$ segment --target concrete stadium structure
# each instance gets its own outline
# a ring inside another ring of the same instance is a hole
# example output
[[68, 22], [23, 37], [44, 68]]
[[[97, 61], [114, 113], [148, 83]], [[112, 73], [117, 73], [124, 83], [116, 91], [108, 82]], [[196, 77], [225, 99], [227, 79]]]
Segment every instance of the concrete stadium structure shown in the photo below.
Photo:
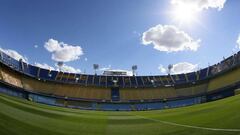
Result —
[[147, 110], [171, 108], [203, 103], [235, 95], [240, 87], [240, 52], [231, 56], [216, 64], [195, 72], [180, 74], [160, 76], [112, 76], [98, 75], [76, 74], [49, 70], [34, 66], [26, 63], [21, 60], [18, 61], [0, 51], [0, 92], [10, 95], [23, 98], [32, 101], [50, 105], [93, 110]]

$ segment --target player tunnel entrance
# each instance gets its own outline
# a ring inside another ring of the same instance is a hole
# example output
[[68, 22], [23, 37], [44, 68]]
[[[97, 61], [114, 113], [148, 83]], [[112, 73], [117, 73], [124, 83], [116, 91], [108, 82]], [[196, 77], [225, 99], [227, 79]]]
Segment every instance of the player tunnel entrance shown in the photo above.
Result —
[[119, 101], [120, 100], [120, 96], [119, 87], [112, 87], [111, 90], [111, 100], [114, 101]]

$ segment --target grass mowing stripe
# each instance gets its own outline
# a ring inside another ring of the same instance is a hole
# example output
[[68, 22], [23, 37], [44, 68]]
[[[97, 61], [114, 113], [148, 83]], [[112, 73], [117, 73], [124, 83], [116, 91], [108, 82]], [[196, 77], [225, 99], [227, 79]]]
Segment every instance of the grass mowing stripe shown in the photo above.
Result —
[[101, 123], [103, 121], [105, 121], [106, 117], [98, 118], [100, 117], [94, 117], [86, 118], [83, 116], [73, 115], [70, 113], [67, 114], [69, 115], [63, 114], [56, 113], [46, 110], [40, 110], [36, 108], [32, 108], [29, 106], [24, 104], [20, 104], [7, 99], [4, 99], [0, 97], [0, 99], [1, 103], [12, 107], [23, 111], [37, 115], [44, 116], [42, 117], [47, 117], [56, 119], [60, 119], [62, 120], [74, 122], [81, 123], [95, 124], [96, 122]]
[[18, 104], [22, 106], [26, 106], [30, 108], [32, 108], [38, 110], [47, 110], [47, 112], [50, 112], [62, 114], [70, 114], [72, 115], [77, 114], [78, 116], [82, 114], [84, 116], [88, 116], [92, 118], [93, 117], [97, 115], [98, 116], [108, 116], [108, 113], [105, 113], [108, 111], [97, 111], [76, 109], [61, 107], [57, 106], [53, 106], [39, 103], [33, 102], [32, 102], [19, 98], [6, 95], [0, 93], [0, 98], [1, 98], [10, 102], [15, 102], [13, 103]]
[[[21, 111], [23, 110], [18, 110], [17, 108], [13, 108], [4, 104], [0, 103], [1, 108], [0, 112], [3, 113], [9, 117], [11, 117], [17, 120], [17, 121], [21, 121], [30, 125], [35, 125], [33, 126], [38, 127], [40, 128], [35, 128], [36, 131], [41, 130], [41, 128], [47, 129], [53, 131], [58, 131], [63, 134], [69, 134], [76, 135], [80, 134], [80, 132], [84, 133], [99, 134], [103, 133], [104, 128], [103, 126], [105, 125], [104, 122], [94, 121], [92, 120], [91, 122], [87, 121], [88, 122], [84, 122], [81, 120], [78, 121], [80, 122], [74, 122], [70, 120], [71, 121], [63, 120], [62, 118], [58, 119], [49, 118], [47, 117], [41, 116], [27, 112]], [[10, 127], [9, 125], [9, 129], [16, 130], [20, 130], [18, 129], [12, 129], [11, 125]], [[10, 121], [8, 123], [10, 124], [15, 123]], [[31, 127], [28, 128], [31, 130]], [[20, 126], [22, 125], [20, 124], [19, 124]]]
[[[0, 111], [3, 115], [0, 114], [0, 135], [10, 134], [15, 135], [24, 134], [22, 135], [30, 134], [29, 132], [36, 131], [35, 135], [42, 134], [58, 134], [75, 135], [83, 134], [84, 135], [106, 134], [113, 135], [111, 134], [122, 135], [130, 134], [147, 135], [171, 135], [175, 134], [182, 135], [190, 134], [195, 135], [233, 135], [240, 134], [238, 131], [225, 131], [228, 130], [239, 130], [238, 121], [240, 120], [240, 116], [238, 115], [240, 103], [240, 95], [234, 97], [228, 98], [214, 102], [182, 108], [162, 110], [131, 112], [121, 112], [99, 111], [92, 111], [72, 109], [52, 106], [45, 105], [27, 101], [18, 98], [5, 96], [0, 94]], [[51, 115], [56, 115], [59, 117], [51, 117], [48, 113]], [[218, 127], [216, 128], [208, 128], [210, 127]], [[26, 130], [26, 134], [23, 131]]]
[[51, 131], [47, 129], [43, 128], [37, 127], [31, 124], [29, 124], [23, 121], [20, 121], [14, 118], [1, 113], [0, 114], [0, 121], [1, 119], [0, 128], [0, 134], [3, 135], [8, 134], [12, 134], [16, 135], [18, 134], [31, 135], [35, 134], [36, 135], [46, 134], [50, 135], [59, 134], [57, 135], [62, 135], [62, 134], [56, 131]]
[[62, 117], [60, 116], [62, 115], [55, 114], [48, 112], [41, 111], [33, 109], [25, 105], [20, 105], [17, 103], [12, 102], [2, 98], [0, 98], [1, 103], [5, 104], [14, 108], [16, 108], [20, 110], [24, 110], [23, 111], [31, 113], [36, 114], [47, 117], [56, 118]]
[[134, 115], [137, 117], [148, 120], [158, 122], [165, 124], [172, 125], [172, 126], [176, 126], [188, 128], [199, 129], [204, 130], [217, 131], [232, 132], [240, 132], [240, 129], [230, 129], [218, 128], [214, 128], [204, 127], [196, 126], [181, 124], [176, 123], [172, 122], [165, 121], [156, 119], [149, 118], [137, 115]]

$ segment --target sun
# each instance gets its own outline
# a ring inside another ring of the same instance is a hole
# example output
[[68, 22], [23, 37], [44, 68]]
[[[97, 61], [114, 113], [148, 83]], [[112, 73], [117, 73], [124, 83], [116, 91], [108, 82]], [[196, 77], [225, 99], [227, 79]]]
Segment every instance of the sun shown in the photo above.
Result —
[[193, 22], [196, 21], [198, 15], [198, 11], [195, 5], [191, 3], [184, 3], [177, 5], [173, 7], [173, 9], [172, 16], [174, 20], [182, 24], [182, 23], [186, 23], [188, 24]]

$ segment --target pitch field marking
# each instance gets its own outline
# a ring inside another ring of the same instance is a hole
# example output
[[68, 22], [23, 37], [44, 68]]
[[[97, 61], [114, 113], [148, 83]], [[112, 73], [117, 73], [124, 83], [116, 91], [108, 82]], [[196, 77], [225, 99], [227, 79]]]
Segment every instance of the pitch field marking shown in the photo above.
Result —
[[178, 123], [171, 122], [160, 120], [149, 118], [147, 118], [142, 116], [134, 115], [137, 117], [144, 119], [153, 121], [162, 123], [164, 124], [176, 126], [188, 128], [199, 129], [213, 131], [218, 131], [233, 132], [240, 132], [240, 129], [232, 129], [216, 128], [212, 128], [204, 127], [194, 126], [182, 124], [178, 124]]

